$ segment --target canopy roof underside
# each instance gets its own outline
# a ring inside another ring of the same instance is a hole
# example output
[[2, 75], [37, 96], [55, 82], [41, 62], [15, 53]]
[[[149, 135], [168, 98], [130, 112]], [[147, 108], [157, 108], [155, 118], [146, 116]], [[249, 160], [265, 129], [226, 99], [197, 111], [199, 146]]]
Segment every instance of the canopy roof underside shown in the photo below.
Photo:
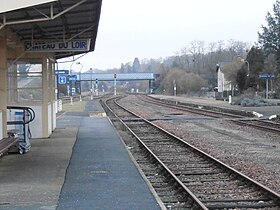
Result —
[[[52, 2], [6, 12], [0, 14], [0, 30], [6, 27], [8, 28], [17, 35], [21, 42], [31, 42], [39, 40], [49, 40], [55, 42], [68, 41], [80, 39], [91, 39], [89, 51], [94, 51], [101, 9], [102, 0], [58, 0]], [[80, 52], [55, 52], [55, 57], [58, 59], [82, 53]]]

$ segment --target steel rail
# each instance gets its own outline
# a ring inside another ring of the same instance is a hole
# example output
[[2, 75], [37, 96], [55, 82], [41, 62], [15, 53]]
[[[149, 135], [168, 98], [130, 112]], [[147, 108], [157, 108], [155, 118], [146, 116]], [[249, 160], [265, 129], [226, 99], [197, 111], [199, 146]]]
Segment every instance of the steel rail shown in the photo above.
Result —
[[[212, 117], [217, 118], [221, 118], [217, 115], [230, 117], [237, 118], [238, 119], [232, 119], [231, 121], [237, 124], [247, 125], [248, 126], [258, 128], [263, 130], [270, 131], [277, 133], [280, 133], [280, 129], [279, 129], [275, 128], [276, 124], [280, 128], [280, 124], [278, 123], [274, 123], [267, 121], [261, 121], [260, 119], [256, 119], [252, 120], [251, 119], [245, 120], [241, 117], [245, 117], [244, 116], [226, 113], [218, 112], [211, 110], [200, 109], [198, 108], [175, 104], [168, 104], [160, 100], [155, 99], [148, 97], [143, 97], [146, 102], [154, 104], [161, 106], [172, 108], [178, 110], [190, 112], [198, 114]], [[266, 126], [256, 124], [260, 122], [264, 124], [269, 124]], [[145, 100], [145, 99], [149, 99], [147, 100]], [[253, 122], [256, 121], [256, 123]]]
[[[206, 157], [219, 164], [228, 170], [238, 175], [240, 177], [239, 178], [247, 180], [263, 191], [264, 191], [271, 194], [270, 195], [274, 198], [272, 199], [278, 201], [275, 203], [280, 203], [280, 195], [261, 184], [245, 175], [231, 167], [227, 165], [213, 157], [208, 154], [184, 141], [171, 133], [154, 124], [153, 123], [138, 115], [124, 107], [120, 105], [120, 104], [116, 102], [117, 105], [131, 114], [135, 115], [137, 117], [146, 123], [147, 123], [153, 126], [171, 136], [175, 139], [186, 145], [192, 149], [193, 150], [201, 154], [202, 154]], [[136, 137], [146, 149], [146, 150], [150, 151], [150, 149], [145, 145], [143, 141], [138, 138], [140, 137]], [[164, 163], [164, 168], [168, 169], [167, 171], [171, 173], [172, 173], [165, 164]], [[134, 134], [132, 135], [136, 135], [127, 125], [125, 126]], [[154, 158], [159, 162], [162, 163], [162, 161], [157, 157]], [[172, 177], [177, 177], [173, 173]], [[197, 198], [194, 194], [194, 198], [197, 199]], [[152, 156], [155, 156], [154, 152]], [[114, 113], [112, 110], [110, 112]], [[114, 115], [117, 117], [116, 113]], [[190, 190], [187, 187], [188, 191], [187, 192]], [[181, 182], [181, 184], [185, 185]], [[121, 119], [120, 120], [124, 123]]]
[[[250, 121], [250, 122], [242, 120], [232, 120], [232, 122], [236, 122], [235, 123], [249, 126], [254, 127], [267, 131], [271, 131], [276, 133], [280, 133], [280, 129], [275, 128], [273, 127], [268, 127], [271, 126], [271, 124], [272, 123], [263, 121], [257, 120], [255, 125], [254, 121]], [[268, 124], [266, 125], [260, 125], [256, 123], [260, 122], [264, 124]], [[278, 125], [279, 127], [280, 128], [280, 124]]]
[[[145, 150], [149, 152], [149, 153], [165, 170], [180, 186], [180, 187], [184, 189], [187, 193], [193, 200], [198, 206], [199, 208], [203, 210], [207, 210], [208, 208], [191, 192], [170, 170], [150, 149], [147, 146], [127, 125], [121, 118], [119, 118], [117, 114], [109, 107], [107, 103], [105, 103], [107, 107], [114, 115], [126, 128], [140, 143], [145, 149]], [[119, 98], [115, 98], [117, 99], [114, 99], [115, 103], [123, 109], [140, 119], [146, 121], [145, 119], [138, 115], [130, 111], [119, 105], [116, 101]]]
[[182, 104], [177, 104], [179, 103], [173, 104], [167, 103], [161, 100], [160, 100], [145, 96], [146, 95], [141, 95], [142, 99], [143, 99], [147, 102], [150, 103], [167, 107], [172, 108], [174, 108], [178, 110], [189, 112], [201, 115], [209, 116], [211, 117], [218, 118], [220, 117], [216, 115], [220, 115], [235, 118], [240, 118], [245, 116], [228, 113], [226, 113], [218, 111], [204, 109], [190, 106]]

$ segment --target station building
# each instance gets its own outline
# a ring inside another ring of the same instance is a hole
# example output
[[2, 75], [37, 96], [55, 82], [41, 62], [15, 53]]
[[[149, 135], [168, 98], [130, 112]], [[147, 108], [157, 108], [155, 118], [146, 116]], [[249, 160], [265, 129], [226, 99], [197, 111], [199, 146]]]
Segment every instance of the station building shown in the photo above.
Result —
[[15, 113], [8, 109], [9, 106], [30, 107], [35, 111], [35, 117], [34, 121], [31, 125], [32, 134], [33, 138], [48, 138], [56, 126], [56, 79], [55, 71], [57, 64], [57, 59], [73, 56], [94, 51], [98, 28], [101, 9], [102, 0], [2, 0], [0, 10], [0, 139], [7, 137], [7, 133], [10, 128], [7, 122], [15, 117]]

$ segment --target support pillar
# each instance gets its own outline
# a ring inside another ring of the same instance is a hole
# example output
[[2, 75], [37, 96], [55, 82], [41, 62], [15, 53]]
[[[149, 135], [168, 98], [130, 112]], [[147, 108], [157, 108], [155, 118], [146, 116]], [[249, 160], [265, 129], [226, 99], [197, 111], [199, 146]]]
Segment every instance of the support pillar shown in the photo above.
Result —
[[7, 52], [6, 37], [2, 36], [0, 36], [0, 139], [1, 139], [7, 136]]
[[50, 77], [50, 85], [49, 83], [50, 89], [50, 102], [52, 105], [52, 110], [51, 108], [52, 116], [52, 128], [51, 126], [52, 131], [54, 131], [56, 127], [56, 115], [58, 106], [57, 106], [56, 93], [55, 94], [56, 87], [55, 89], [56, 83], [55, 67], [55, 63], [54, 60], [50, 59], [49, 69]]
[[43, 130], [42, 137], [46, 138], [47, 136], [48, 138], [52, 131], [52, 105], [50, 101], [50, 83], [51, 77], [50, 79], [51, 74], [49, 66], [50, 64], [48, 59], [46, 55], [45, 57], [43, 57], [42, 67], [43, 69], [42, 79], [43, 85], [42, 83], [43, 88], [42, 115], [42, 125]]
[[151, 94], [152, 92], [152, 80], [147, 80], [149, 81], [148, 88], [148, 94]]

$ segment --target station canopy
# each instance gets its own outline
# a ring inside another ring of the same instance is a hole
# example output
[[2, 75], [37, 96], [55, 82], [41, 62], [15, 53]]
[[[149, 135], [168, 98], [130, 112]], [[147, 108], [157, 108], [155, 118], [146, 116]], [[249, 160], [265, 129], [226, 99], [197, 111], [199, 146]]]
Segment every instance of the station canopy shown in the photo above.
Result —
[[[1, 0], [0, 19], [0, 29], [7, 28], [17, 35], [21, 42], [30, 47], [25, 50], [33, 50], [34, 43], [50, 43], [49, 46], [51, 52], [55, 52], [56, 59], [62, 58], [86, 52], [84, 50], [76, 50], [72, 49], [60, 50], [51, 50], [51, 49], [55, 47], [55, 44], [68, 43], [82, 42], [88, 44], [86, 51], [94, 51], [101, 9], [102, 0], [24, 0], [26, 1], [18, 0]], [[35, 51], [39, 49], [37, 45]], [[8, 43], [11, 42], [8, 38]]]

